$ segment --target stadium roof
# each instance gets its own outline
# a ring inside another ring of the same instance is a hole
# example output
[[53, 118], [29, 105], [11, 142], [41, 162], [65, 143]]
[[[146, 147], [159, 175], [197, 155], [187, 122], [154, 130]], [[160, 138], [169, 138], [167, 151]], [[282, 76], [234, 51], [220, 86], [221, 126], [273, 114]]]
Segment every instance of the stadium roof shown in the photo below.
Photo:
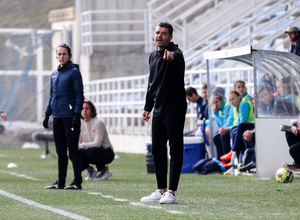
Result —
[[[225, 50], [206, 52], [204, 54], [204, 59], [209, 60], [218, 60], [220, 59], [227, 60], [225, 59], [238, 61], [244, 63], [248, 65], [253, 66], [254, 72], [259, 73], [266, 72], [274, 75], [277, 79], [291, 75], [292, 75], [298, 79], [300, 78], [299, 74], [300, 66], [300, 57], [294, 54], [283, 52], [264, 50], [260, 50], [254, 49], [249, 45], [243, 47]], [[209, 68], [209, 65], [206, 67]]]

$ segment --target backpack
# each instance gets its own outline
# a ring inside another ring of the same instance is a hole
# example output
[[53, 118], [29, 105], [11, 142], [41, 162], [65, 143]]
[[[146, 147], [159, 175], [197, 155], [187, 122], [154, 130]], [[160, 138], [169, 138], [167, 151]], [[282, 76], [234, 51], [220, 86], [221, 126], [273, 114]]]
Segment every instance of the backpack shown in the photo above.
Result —
[[202, 159], [196, 163], [193, 167], [194, 170], [199, 174], [204, 174], [225, 172], [226, 170], [226, 169], [217, 159], [213, 158], [210, 158], [206, 159]]

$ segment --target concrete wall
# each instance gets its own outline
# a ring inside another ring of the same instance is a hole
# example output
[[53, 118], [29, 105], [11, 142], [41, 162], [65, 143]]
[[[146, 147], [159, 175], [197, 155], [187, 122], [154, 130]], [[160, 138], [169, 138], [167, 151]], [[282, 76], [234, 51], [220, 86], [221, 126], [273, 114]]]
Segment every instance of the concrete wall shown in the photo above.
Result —
[[293, 160], [289, 153], [289, 148], [285, 136], [285, 132], [280, 131], [280, 124], [289, 125], [292, 118], [281, 119], [279, 118], [257, 118], [255, 122], [256, 132], [255, 131], [256, 139], [256, 158], [257, 172], [257, 176], [261, 178], [270, 178], [275, 177], [276, 172], [281, 166], [284, 161], [289, 164], [293, 163]]
[[[83, 77], [85, 81], [108, 78], [128, 76], [136, 75], [140, 75], [148, 73], [148, 58], [149, 54], [144, 53], [144, 47], [140, 45], [128, 45], [124, 46], [107, 46], [95, 47], [93, 54], [89, 55], [85, 54], [80, 54], [80, 64]], [[77, 0], [76, 5], [80, 5], [81, 11], [82, 12], [90, 10], [102, 10], [135, 9], [146, 9], [148, 0], [109, 0], [111, 1], [103, 0]], [[140, 15], [130, 14], [103, 14], [99, 15], [92, 15], [97, 17], [97, 20], [126, 20], [143, 19]], [[139, 27], [134, 25], [124, 24], [121, 25], [117, 24], [106, 25], [94, 26], [94, 31], [115, 31], [134, 30]], [[141, 40], [136, 38], [139, 36], [131, 35], [118, 36], [114, 35], [108, 35], [106, 36], [92, 36], [97, 41], [99, 37], [101, 41], [110, 40], [110, 41], [133, 40]]]
[[86, 81], [99, 79], [119, 77], [148, 74], [148, 60], [149, 54], [141, 53], [129, 53], [127, 54], [112, 55], [100, 54], [93, 54], [90, 56], [86, 55], [82, 55], [81, 57], [80, 70], [85, 74], [83, 78], [85, 82]]
[[92, 10], [96, 10], [115, 9], [142, 9], [147, 7], [147, 3], [151, 0], [76, 0], [79, 1], [82, 6], [82, 11]]
[[146, 143], [151, 142], [151, 137], [149, 136], [137, 136], [121, 135], [117, 135], [109, 134], [109, 137], [115, 151], [118, 152], [145, 154], [147, 151]]
[[74, 7], [69, 7], [71, 8], [67, 8], [55, 10], [50, 11], [48, 18], [48, 19], [51, 24], [51, 28], [54, 30], [62, 30], [53, 34], [52, 39], [52, 67], [51, 69], [53, 70], [57, 68], [58, 64], [56, 57], [56, 47], [60, 44], [65, 43], [71, 47], [72, 51], [72, 61], [79, 64], [79, 60], [76, 59], [78, 51], [78, 47], [76, 44], [77, 38], [76, 40], [76, 35], [77, 29], [75, 19], [75, 11]]

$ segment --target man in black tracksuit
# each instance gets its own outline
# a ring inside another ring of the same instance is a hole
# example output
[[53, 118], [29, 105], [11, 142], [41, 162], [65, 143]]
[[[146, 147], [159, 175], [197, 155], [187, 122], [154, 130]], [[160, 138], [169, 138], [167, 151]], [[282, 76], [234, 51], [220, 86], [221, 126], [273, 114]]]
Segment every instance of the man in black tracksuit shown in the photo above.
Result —
[[[162, 22], [157, 25], [155, 35], [155, 41], [157, 46], [157, 50], [153, 51], [149, 58], [149, 66], [150, 72], [144, 110], [142, 117], [142, 121], [148, 121], [150, 117], [150, 113], [153, 108], [152, 131], [152, 153], [154, 158], [154, 162], [158, 189], [148, 197], [142, 197], [141, 202], [176, 203], [175, 192], [177, 189], [183, 161], [183, 131], [187, 106], [185, 94], [184, 81], [185, 61], [182, 53], [178, 46], [171, 42], [173, 35], [173, 28], [168, 22]], [[166, 144], [169, 139], [170, 153], [171, 158], [170, 165], [169, 191], [167, 191], [167, 164], [168, 159], [167, 154], [167, 148]]]

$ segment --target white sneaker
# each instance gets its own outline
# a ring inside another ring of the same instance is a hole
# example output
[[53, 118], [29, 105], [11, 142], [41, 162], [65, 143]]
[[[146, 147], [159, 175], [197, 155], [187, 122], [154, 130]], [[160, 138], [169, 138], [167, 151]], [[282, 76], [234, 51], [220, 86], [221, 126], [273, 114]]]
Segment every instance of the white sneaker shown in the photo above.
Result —
[[158, 203], [162, 197], [162, 194], [161, 194], [159, 189], [157, 190], [150, 195], [151, 196], [143, 197], [141, 200], [141, 202], [148, 203], [149, 201], [149, 203], [153, 202], [154, 203]]
[[172, 194], [170, 190], [164, 193], [159, 201], [160, 204], [172, 204], [176, 203], [176, 198], [174, 194]]

